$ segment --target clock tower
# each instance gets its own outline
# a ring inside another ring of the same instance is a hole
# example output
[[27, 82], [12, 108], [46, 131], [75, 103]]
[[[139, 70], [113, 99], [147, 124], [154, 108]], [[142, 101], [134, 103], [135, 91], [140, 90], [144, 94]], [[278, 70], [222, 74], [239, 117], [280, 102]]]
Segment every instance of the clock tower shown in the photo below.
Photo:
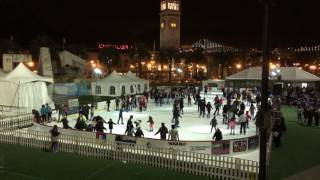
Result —
[[160, 16], [160, 49], [176, 48], [176, 49], [180, 48], [180, 24], [181, 8], [181, 4], [180, 0], [160, 0], [160, 11], [161, 9]]

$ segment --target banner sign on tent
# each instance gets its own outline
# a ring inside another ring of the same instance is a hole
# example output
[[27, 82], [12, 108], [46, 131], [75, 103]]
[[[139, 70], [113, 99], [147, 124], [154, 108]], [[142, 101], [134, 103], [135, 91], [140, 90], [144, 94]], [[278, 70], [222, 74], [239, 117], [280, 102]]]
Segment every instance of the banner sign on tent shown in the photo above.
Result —
[[234, 140], [233, 143], [233, 152], [242, 152], [247, 150], [247, 139], [242, 139], [240, 140]]
[[230, 152], [230, 141], [228, 140], [224, 140], [226, 141], [213, 141], [212, 144], [212, 154], [216, 155], [220, 155], [229, 154]]

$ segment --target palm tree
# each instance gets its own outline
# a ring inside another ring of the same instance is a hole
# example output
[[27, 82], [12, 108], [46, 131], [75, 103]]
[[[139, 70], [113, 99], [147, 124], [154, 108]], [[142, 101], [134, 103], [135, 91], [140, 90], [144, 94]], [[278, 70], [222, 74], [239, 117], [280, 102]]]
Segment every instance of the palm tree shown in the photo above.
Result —
[[168, 61], [169, 67], [169, 72], [168, 70], [169, 79], [169, 83], [171, 83], [172, 79], [172, 68], [174, 61], [178, 60], [180, 59], [180, 55], [177, 49], [173, 48], [167, 48], [169, 49], [164, 49], [160, 50], [160, 61], [164, 63], [167, 63]]
[[107, 48], [101, 49], [98, 55], [99, 60], [105, 65], [107, 66], [108, 73], [111, 73], [114, 68], [115, 67], [119, 65], [120, 63], [119, 64], [120, 59], [120, 55], [118, 51], [114, 48], [108, 47], [110, 48]]
[[224, 72], [224, 68], [229, 65], [230, 65], [231, 61], [233, 57], [234, 56], [232, 52], [218, 52], [213, 54], [214, 58], [217, 59], [217, 60], [221, 66], [221, 72], [220, 77], [223, 78]]
[[149, 51], [149, 48], [145, 45], [147, 44], [141, 43], [136, 43], [129, 51], [129, 55], [131, 59], [135, 59], [136, 63], [138, 63], [138, 72], [135, 73], [138, 73], [139, 71], [139, 76], [141, 79], [142, 75], [142, 66], [141, 62], [144, 60], [150, 59], [151, 55]]

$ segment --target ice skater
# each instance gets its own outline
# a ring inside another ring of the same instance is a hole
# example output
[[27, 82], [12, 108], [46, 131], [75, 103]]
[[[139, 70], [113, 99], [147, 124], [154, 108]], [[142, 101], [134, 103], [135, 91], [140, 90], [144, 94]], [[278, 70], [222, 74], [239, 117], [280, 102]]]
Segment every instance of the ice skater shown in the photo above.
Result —
[[209, 133], [212, 133], [213, 128], [214, 128], [216, 132], [216, 128], [217, 122], [216, 116], [214, 116], [211, 121], [210, 123], [211, 127], [211, 132]]
[[121, 124], [123, 125], [124, 124], [123, 121], [123, 107], [121, 107], [119, 111], [119, 117], [117, 123], [118, 125], [120, 120], [121, 118]]
[[234, 116], [229, 120], [230, 134], [231, 135], [235, 135], [235, 129], [236, 123], [235, 116]]
[[117, 125], [112, 121], [111, 117], [108, 122], [110, 133], [111, 134], [112, 134], [113, 126], [113, 125]]
[[207, 117], [210, 118], [211, 110], [212, 109], [213, 109], [211, 104], [209, 101], [206, 106], [207, 112]]
[[150, 116], [149, 115], [149, 120], [147, 121], [149, 124], [149, 132], [153, 132], [154, 121], [152, 117]]

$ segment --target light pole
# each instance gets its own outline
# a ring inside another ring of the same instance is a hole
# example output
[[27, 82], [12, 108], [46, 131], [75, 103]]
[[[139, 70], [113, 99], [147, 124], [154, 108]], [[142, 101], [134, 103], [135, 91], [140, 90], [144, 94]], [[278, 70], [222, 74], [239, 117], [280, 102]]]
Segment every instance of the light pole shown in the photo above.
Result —
[[267, 145], [267, 114], [269, 110], [268, 105], [268, 100], [269, 68], [269, 54], [270, 56], [269, 38], [270, 18], [271, 12], [272, 0], [259, 0], [263, 3], [264, 7], [264, 15], [263, 36], [263, 40], [262, 45], [263, 49], [262, 60], [262, 80], [261, 85], [262, 89], [261, 98], [261, 107], [260, 112], [261, 110], [260, 123], [259, 131], [260, 135], [259, 137], [260, 143], [260, 147], [259, 168], [259, 180], [266, 180], [267, 178], [267, 164], [266, 160], [267, 150], [266, 151]]

